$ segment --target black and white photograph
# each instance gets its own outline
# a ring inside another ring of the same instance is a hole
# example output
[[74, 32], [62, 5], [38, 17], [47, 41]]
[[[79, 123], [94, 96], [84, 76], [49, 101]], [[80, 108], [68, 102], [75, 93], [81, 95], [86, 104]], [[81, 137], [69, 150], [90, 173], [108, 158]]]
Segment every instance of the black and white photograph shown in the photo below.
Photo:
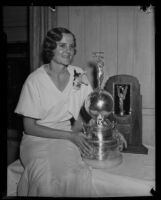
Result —
[[151, 4], [138, 5], [56, 5], [51, 5], [33, 5], [35, 4], [17, 6], [7, 5], [2, 6], [3, 35], [5, 46], [7, 77], [7, 130], [6, 181], [7, 185], [5, 197], [86, 197], [90, 198], [97, 197], [147, 197], [154, 196], [156, 189], [156, 166], [155, 103], [155, 37], [156, 33], [155, 20], [155, 6]]

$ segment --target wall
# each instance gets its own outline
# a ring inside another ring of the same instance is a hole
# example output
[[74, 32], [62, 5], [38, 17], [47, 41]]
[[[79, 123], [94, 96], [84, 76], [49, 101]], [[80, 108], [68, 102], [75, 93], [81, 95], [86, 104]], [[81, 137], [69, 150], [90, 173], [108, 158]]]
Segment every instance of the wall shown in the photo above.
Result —
[[[120, 74], [129, 74], [137, 77], [141, 86], [143, 122], [143, 143], [153, 145], [155, 144], [155, 78], [154, 74], [155, 72], [154, 45], [154, 12], [148, 14], [140, 10], [138, 6], [86, 6], [57, 6], [57, 26], [63, 26], [68, 28], [75, 33], [77, 40], [77, 48], [78, 52], [76, 56], [73, 64], [80, 66], [85, 69], [88, 69], [89, 62], [93, 61], [92, 52], [97, 51], [104, 51], [104, 59], [105, 65], [104, 69], [105, 73], [105, 82], [109, 76]], [[88, 75], [90, 80], [92, 80], [90, 73]]]
[[7, 35], [7, 39], [9, 43], [16, 42], [22, 42], [27, 41], [27, 31], [28, 33], [27, 26], [27, 7], [25, 6], [4, 6], [3, 9], [3, 27], [4, 31]]

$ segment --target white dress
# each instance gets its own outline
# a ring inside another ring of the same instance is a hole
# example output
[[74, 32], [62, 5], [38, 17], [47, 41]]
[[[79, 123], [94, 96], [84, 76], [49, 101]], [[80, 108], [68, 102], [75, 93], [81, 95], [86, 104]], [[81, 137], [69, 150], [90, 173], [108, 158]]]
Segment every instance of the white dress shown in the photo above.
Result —
[[[76, 145], [67, 140], [59, 139], [51, 139], [32, 136], [23, 134], [23, 136], [20, 148], [20, 155], [21, 161], [25, 169], [23, 175], [22, 175], [18, 185], [18, 196], [51, 196], [55, 197], [64, 196], [94, 196], [94, 191], [92, 181], [91, 168], [83, 162], [79, 151]], [[63, 92], [58, 90], [46, 72], [43, 65], [42, 66], [29, 75], [23, 86], [19, 101], [17, 106], [15, 112], [22, 115], [37, 119], [37, 123], [41, 125], [53, 128], [67, 130], [71, 130], [70, 118], [73, 117], [77, 120], [80, 109], [86, 97], [92, 90], [91, 86], [82, 85], [80, 89], [76, 90], [73, 86], [74, 74], [74, 69], [78, 72], [82, 73], [83, 71], [81, 68], [72, 66], [71, 65], [67, 68], [70, 74], [69, 82]]]

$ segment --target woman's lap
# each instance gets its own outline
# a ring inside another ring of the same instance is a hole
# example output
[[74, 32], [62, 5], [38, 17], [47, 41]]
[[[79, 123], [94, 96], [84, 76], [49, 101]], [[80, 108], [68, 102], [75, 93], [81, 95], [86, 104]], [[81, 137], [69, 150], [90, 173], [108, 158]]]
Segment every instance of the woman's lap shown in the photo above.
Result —
[[56, 168], [67, 167], [74, 167], [83, 163], [79, 150], [76, 146], [76, 145], [69, 141], [60, 139], [45, 139], [32, 137], [29, 136], [22, 141], [20, 150], [20, 154], [21, 160], [24, 166], [28, 165], [31, 161], [37, 159], [48, 160], [48, 163], [56, 169]]
[[[43, 139], [32, 137], [27, 137], [22, 141], [21, 148], [21, 160], [26, 169], [24, 174], [32, 186], [32, 191], [30, 195], [37, 195], [44, 196], [51, 195], [62, 196], [60, 195], [71, 196], [90, 195], [92, 185], [91, 181], [92, 177], [90, 168], [83, 162], [79, 151], [77, 147], [72, 143], [70, 141], [54, 139], [55, 140], [47, 139]], [[22, 178], [22, 182], [24, 182], [24, 178]], [[46, 190], [48, 192], [45, 194]]]

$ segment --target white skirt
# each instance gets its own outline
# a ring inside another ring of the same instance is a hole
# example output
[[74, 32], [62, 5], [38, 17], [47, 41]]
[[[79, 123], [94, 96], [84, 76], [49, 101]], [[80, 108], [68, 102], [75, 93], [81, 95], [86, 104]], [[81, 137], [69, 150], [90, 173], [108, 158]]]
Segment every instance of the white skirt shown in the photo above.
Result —
[[[24, 135], [21, 144], [20, 155], [22, 164], [24, 168], [24, 172], [19, 162], [15, 162], [12, 166], [8, 168], [8, 187], [9, 185], [8, 193], [13, 194], [15, 189], [17, 190], [17, 196], [33, 196], [68, 197], [107, 197], [130, 196], [150, 196], [150, 189], [154, 186], [153, 182], [130, 177], [126, 176], [111, 174], [105, 170], [99, 169], [95, 169], [87, 165], [82, 159], [79, 151], [76, 145], [69, 141], [60, 139], [50, 139], [42, 138], [26, 135]], [[14, 178], [18, 184], [18, 186], [13, 186]], [[19, 169], [20, 173], [17, 173]]]
[[57, 197], [61, 196], [66, 197], [72, 196], [76, 197], [85, 196], [95, 196], [95, 190], [92, 183], [92, 169], [88, 165], [83, 162], [79, 151], [77, 147], [71, 142], [67, 140], [59, 139], [49, 139], [37, 137], [26, 135], [24, 135], [22, 141], [20, 148], [20, 155], [22, 163], [24, 166], [25, 170], [22, 176], [18, 185], [18, 196], [50, 196]]

